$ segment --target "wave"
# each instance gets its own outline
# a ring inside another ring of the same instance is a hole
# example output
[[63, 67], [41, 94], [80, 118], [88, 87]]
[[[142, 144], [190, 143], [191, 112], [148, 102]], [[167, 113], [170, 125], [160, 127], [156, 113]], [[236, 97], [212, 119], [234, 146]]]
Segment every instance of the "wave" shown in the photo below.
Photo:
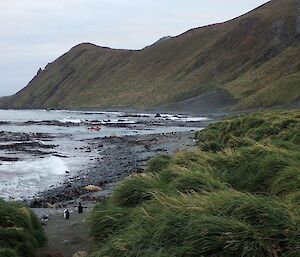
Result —
[[69, 117], [68, 118], [58, 119], [56, 120], [62, 123], [72, 123], [79, 124], [83, 122], [85, 122], [85, 120], [78, 119]]
[[40, 191], [50, 187], [52, 185], [56, 184], [62, 180], [62, 176], [64, 176], [69, 169], [67, 165], [61, 157], [51, 156], [46, 158], [40, 159], [21, 161], [3, 163], [0, 167], [0, 197], [7, 199], [14, 197], [15, 199], [19, 199], [23, 196], [31, 196]]
[[161, 117], [164, 120], [178, 121], [187, 122], [198, 122], [211, 120], [209, 118], [205, 117], [189, 117], [176, 115], [166, 114], [162, 114]]

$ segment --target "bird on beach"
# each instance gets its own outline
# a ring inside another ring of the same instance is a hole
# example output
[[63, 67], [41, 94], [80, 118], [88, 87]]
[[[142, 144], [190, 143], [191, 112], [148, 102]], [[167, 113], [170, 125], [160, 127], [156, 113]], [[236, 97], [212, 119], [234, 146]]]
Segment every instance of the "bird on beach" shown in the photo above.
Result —
[[70, 213], [68, 209], [67, 209], [65, 210], [64, 211], [64, 217], [67, 221], [70, 217]]
[[47, 223], [49, 219], [48, 215], [43, 215], [45, 216], [41, 217], [41, 220], [40, 218], [42, 226], [47, 226], [46, 221]]
[[79, 203], [78, 208], [78, 212], [79, 214], [83, 213], [83, 207], [81, 203]]

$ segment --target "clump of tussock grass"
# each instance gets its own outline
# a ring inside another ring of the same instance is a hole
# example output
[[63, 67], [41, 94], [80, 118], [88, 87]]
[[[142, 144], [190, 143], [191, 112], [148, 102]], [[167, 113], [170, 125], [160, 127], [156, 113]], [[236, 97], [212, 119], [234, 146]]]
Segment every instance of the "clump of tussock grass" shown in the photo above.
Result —
[[272, 181], [271, 190], [272, 194], [283, 197], [288, 195], [292, 193], [295, 193], [299, 191], [300, 179], [300, 167], [295, 166], [291, 166], [282, 171], [279, 175], [275, 177], [276, 178]]
[[218, 190], [222, 190], [227, 188], [227, 185], [219, 179], [215, 177], [213, 177], [210, 173], [206, 172], [202, 172], [198, 170], [197, 171], [193, 170], [187, 170], [183, 173], [182, 171], [170, 184], [171, 188], [173, 188], [181, 192], [193, 192], [191, 191], [200, 192], [212, 192]]
[[157, 191], [164, 191], [168, 190], [167, 184], [165, 180], [161, 178], [158, 174], [141, 174], [139, 175], [132, 176], [126, 179], [118, 185], [114, 191], [112, 196], [112, 200], [117, 206], [126, 207], [134, 207], [152, 199], [152, 192]]
[[228, 183], [236, 189], [256, 193], [271, 193], [271, 188], [272, 180], [276, 179], [277, 175], [291, 164], [295, 160], [295, 156], [291, 154], [287, 151], [270, 145], [265, 145], [258, 144], [248, 147], [244, 147], [234, 150], [228, 149], [215, 155], [211, 162], [212, 167], [215, 169], [217, 174]]
[[172, 161], [172, 157], [168, 155], [159, 155], [155, 157], [148, 161], [147, 166], [146, 172], [157, 173], [159, 173], [168, 167], [168, 166], [171, 162]]
[[0, 251], [3, 256], [11, 254], [11, 256], [26, 257], [30, 257], [34, 256], [35, 249], [41, 246], [46, 240], [43, 229], [37, 217], [33, 213], [32, 211], [18, 203], [6, 202], [0, 199], [0, 245], [4, 248]]
[[102, 204], [96, 206], [93, 210], [89, 218], [89, 223], [92, 224], [91, 229], [91, 234], [95, 240], [99, 242], [104, 241], [109, 237], [117, 233], [129, 223], [132, 221], [130, 210], [127, 208], [118, 207], [114, 205], [108, 200]]
[[16, 252], [11, 249], [5, 248], [0, 248], [0, 256], [3, 257], [18, 257]]
[[173, 163], [179, 166], [183, 167], [187, 169], [191, 169], [196, 170], [203, 167], [207, 167], [208, 165], [207, 159], [208, 161], [211, 157], [211, 155], [212, 154], [201, 151], [200, 151], [197, 149], [189, 151], [181, 152], [176, 153], [173, 158], [174, 158]]

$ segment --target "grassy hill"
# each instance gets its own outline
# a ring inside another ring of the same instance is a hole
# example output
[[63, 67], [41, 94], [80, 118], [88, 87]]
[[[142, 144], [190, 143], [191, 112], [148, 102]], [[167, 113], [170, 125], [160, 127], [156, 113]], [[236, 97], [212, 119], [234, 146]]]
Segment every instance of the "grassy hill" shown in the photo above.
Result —
[[22, 205], [18, 203], [6, 202], [0, 198], [0, 257], [34, 257], [35, 249], [41, 246], [44, 242], [46, 240], [43, 229], [38, 218], [34, 215], [32, 211]]
[[9, 99], [11, 97], [7, 96], [2, 96], [4, 97], [0, 97], [0, 108], [2, 108]]
[[228, 257], [300, 257], [300, 192], [299, 188], [300, 178], [300, 111], [285, 112], [281, 111], [238, 116], [212, 125], [196, 135], [198, 145], [194, 150], [179, 152], [173, 156], [159, 156], [149, 161], [146, 173], [131, 176], [117, 186], [111, 198], [94, 208], [90, 220], [95, 247], [92, 257], [104, 256], [111, 257], [133, 256], [150, 257]]
[[40, 71], [26, 87], [15, 95], [6, 103], [6, 107], [21, 108], [85, 108], [130, 107], [145, 108], [161, 106], [171, 106], [175, 103], [183, 103], [178, 105], [182, 109], [190, 102], [183, 102], [192, 98], [196, 103], [194, 107], [200, 109], [208, 103], [213, 107], [240, 110], [281, 105], [288, 105], [300, 101], [300, 0], [273, 0], [272, 1], [242, 16], [227, 22], [190, 30], [178, 36], [162, 40], [139, 51], [121, 50], [100, 47], [86, 43], [76, 46]]

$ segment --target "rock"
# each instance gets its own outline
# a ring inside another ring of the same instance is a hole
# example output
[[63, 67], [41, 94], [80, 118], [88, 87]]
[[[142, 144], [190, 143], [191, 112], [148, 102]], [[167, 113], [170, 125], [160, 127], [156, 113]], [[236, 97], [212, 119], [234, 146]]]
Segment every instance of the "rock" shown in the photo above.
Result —
[[162, 116], [158, 113], [154, 116], [157, 118], [161, 117]]
[[7, 162], [14, 162], [19, 160], [19, 158], [11, 157], [5, 157], [7, 156], [1, 157], [0, 155], [0, 161]]
[[98, 186], [92, 185], [87, 185], [89, 186], [84, 187], [85, 190], [93, 192], [98, 192], [104, 190]]
[[58, 203], [54, 203], [53, 206], [53, 208], [63, 208], [64, 207], [62, 203], [56, 202]]
[[47, 207], [45, 208], [54, 208], [56, 207], [52, 204], [48, 202], [46, 204]]
[[86, 257], [89, 255], [85, 252], [83, 251], [79, 251], [75, 253], [72, 257]]

